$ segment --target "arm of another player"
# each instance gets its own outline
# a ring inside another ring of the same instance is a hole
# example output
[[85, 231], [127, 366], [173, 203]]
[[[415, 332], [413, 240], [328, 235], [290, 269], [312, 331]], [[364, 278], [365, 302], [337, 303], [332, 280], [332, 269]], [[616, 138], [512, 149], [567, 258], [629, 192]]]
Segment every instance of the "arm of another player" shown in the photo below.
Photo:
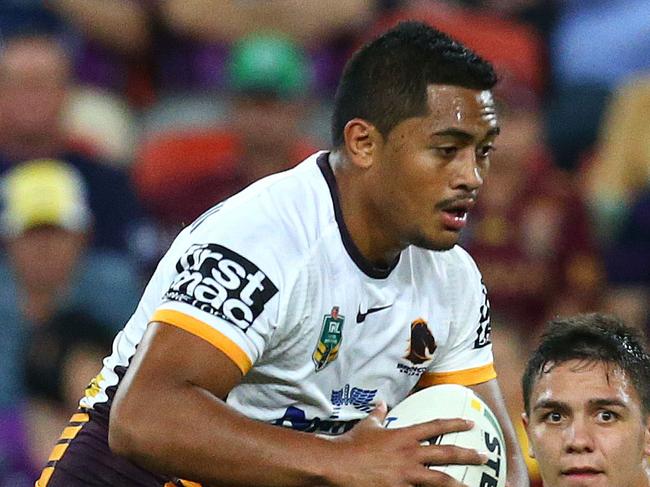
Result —
[[461, 420], [441, 420], [401, 429], [385, 430], [381, 424], [386, 412], [384, 405], [347, 433], [333, 440], [251, 420], [225, 404], [224, 398], [241, 380], [241, 370], [222, 352], [204, 340], [173, 326], [160, 323], [151, 323], [115, 396], [110, 419], [109, 443], [113, 451], [153, 471], [189, 479], [208, 485], [305, 486], [322, 485], [365, 487], [425, 485], [443, 487], [458, 487], [462, 485], [444, 474], [426, 468], [425, 464], [478, 464], [485, 460], [474, 451], [449, 446], [422, 447], [419, 440], [454, 431], [468, 429], [472, 426]]
[[505, 405], [498, 383], [495, 378], [486, 382], [468, 387], [475, 391], [486, 403], [495, 414], [502, 428], [505, 438], [508, 457], [507, 487], [529, 487], [529, 480], [527, 470], [516, 435], [515, 431]]

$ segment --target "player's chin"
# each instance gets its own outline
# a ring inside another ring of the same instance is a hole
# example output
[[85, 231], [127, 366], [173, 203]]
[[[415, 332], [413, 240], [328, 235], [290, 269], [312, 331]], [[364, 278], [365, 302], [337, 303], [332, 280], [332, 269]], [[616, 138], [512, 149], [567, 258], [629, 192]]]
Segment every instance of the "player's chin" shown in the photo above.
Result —
[[433, 235], [421, 235], [413, 241], [413, 245], [429, 250], [440, 251], [450, 250], [452, 248], [458, 243], [460, 234], [454, 231], [443, 231], [441, 232], [437, 232]]

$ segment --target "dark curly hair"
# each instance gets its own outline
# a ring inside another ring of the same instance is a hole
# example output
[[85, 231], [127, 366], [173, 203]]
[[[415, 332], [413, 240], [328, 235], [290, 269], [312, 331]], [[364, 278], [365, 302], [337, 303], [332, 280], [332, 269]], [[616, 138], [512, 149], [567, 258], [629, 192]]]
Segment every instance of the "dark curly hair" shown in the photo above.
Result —
[[530, 400], [531, 392], [536, 380], [559, 364], [572, 360], [580, 360], [587, 363], [600, 362], [611, 364], [621, 369], [634, 386], [641, 400], [641, 404], [644, 415], [650, 414], [650, 356], [647, 349], [646, 340], [641, 331], [627, 326], [619, 317], [598, 313], [594, 313], [554, 319], [549, 323], [540, 343], [527, 364], [522, 380], [523, 397], [526, 413], [530, 414]]

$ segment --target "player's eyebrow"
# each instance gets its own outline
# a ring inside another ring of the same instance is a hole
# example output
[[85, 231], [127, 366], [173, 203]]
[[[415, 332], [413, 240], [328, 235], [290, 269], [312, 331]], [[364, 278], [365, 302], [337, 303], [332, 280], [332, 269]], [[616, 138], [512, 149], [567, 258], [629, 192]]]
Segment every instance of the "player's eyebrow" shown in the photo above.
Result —
[[615, 406], [623, 408], [627, 408], [629, 406], [625, 402], [617, 398], [596, 398], [598, 399], [593, 399], [588, 402], [589, 405], [594, 408], [610, 406]]
[[544, 409], [550, 409], [559, 411], [564, 412], [570, 410], [570, 408], [568, 404], [564, 402], [555, 400], [547, 399], [542, 399], [535, 404], [532, 411], [536, 411]]
[[[466, 131], [460, 129], [454, 128], [448, 128], [432, 133], [430, 137], [452, 137], [466, 141], [472, 141], [475, 137], [474, 135]], [[486, 138], [498, 135], [500, 132], [500, 127], [496, 126], [489, 129], [486, 134], [484, 138]]]

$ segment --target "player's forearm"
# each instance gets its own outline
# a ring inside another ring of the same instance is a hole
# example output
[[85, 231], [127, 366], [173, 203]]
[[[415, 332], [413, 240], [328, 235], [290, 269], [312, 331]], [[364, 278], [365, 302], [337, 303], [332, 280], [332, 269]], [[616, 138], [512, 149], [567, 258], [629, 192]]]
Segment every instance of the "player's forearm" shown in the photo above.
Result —
[[244, 417], [204, 390], [188, 384], [185, 388], [166, 391], [159, 390], [146, 402], [159, 405], [151, 413], [143, 414], [141, 404], [130, 403], [129, 398], [119, 398], [114, 405], [110, 423], [110, 445], [115, 452], [154, 472], [167, 474], [209, 485], [303, 486], [331, 484], [327, 472], [336, 472], [336, 446], [329, 441], [315, 436], [265, 424]]

